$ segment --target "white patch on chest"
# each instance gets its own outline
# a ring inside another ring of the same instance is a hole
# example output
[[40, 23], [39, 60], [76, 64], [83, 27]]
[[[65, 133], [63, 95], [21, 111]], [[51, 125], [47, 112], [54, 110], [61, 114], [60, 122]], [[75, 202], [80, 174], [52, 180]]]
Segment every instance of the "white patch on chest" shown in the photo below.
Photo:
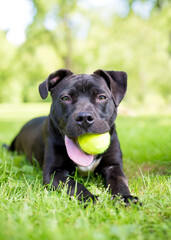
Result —
[[102, 158], [102, 156], [97, 159], [95, 158], [91, 165], [84, 167], [86, 166], [83, 166], [77, 165], [77, 169], [79, 173], [83, 176], [87, 176], [88, 174], [88, 172], [94, 172], [94, 171], [99, 164]]

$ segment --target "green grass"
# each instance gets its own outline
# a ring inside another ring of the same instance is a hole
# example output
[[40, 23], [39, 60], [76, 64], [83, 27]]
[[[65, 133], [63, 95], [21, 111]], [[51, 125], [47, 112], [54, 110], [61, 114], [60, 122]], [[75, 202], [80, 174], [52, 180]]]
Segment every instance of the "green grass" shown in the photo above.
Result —
[[[111, 197], [104, 187], [104, 183], [101, 177], [96, 178], [92, 175], [86, 178], [75, 175], [74, 178], [85, 185], [89, 190], [95, 194], [99, 195], [99, 201], [94, 206], [91, 202], [86, 209], [75, 198], [69, 199], [66, 193], [66, 186], [61, 192], [45, 190], [42, 185], [42, 171], [37, 167], [33, 167], [26, 161], [24, 156], [13, 155], [0, 148], [0, 240], [25, 240], [29, 239], [56, 240], [73, 240], [77, 239], [104, 240], [112, 239], [121, 240], [143, 239], [152, 240], [167, 240], [171, 239], [171, 209], [170, 205], [171, 199], [170, 183], [171, 151], [171, 116], [146, 116], [136, 117], [120, 116], [117, 120], [117, 129], [124, 157], [124, 169], [129, 179], [129, 184], [132, 194], [137, 195], [143, 203], [141, 207], [136, 205], [125, 208], [119, 201], [111, 202]], [[16, 106], [0, 105], [0, 144], [5, 142], [9, 144], [24, 122], [33, 117], [43, 115], [48, 113], [49, 105], [40, 104], [40, 105], [24, 105]]]

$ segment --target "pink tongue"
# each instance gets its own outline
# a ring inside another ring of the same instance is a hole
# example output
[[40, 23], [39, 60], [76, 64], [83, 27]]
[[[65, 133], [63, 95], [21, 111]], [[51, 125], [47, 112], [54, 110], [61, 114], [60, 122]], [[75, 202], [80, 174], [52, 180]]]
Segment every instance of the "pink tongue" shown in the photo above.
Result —
[[89, 166], [93, 161], [93, 157], [94, 159], [93, 155], [90, 155], [83, 152], [76, 144], [72, 139], [69, 139], [65, 134], [65, 143], [68, 155], [72, 161], [73, 161], [79, 165], [84, 166]]

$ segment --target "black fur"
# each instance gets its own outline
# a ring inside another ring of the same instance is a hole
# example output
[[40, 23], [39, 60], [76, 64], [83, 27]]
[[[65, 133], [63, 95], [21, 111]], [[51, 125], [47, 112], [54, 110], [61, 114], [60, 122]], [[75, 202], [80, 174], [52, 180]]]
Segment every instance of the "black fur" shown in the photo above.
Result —
[[127, 86], [127, 74], [124, 72], [97, 70], [93, 74], [89, 75], [84, 74], [80, 75], [75, 75], [70, 70], [62, 69], [51, 74], [39, 87], [39, 93], [44, 100], [50, 90], [52, 99], [51, 111], [48, 117], [43, 117], [34, 119], [27, 123], [13, 141], [9, 149], [21, 153], [25, 153], [28, 159], [32, 162], [32, 158], [35, 157], [43, 169], [43, 182], [45, 185], [50, 183], [53, 175], [53, 187], [58, 189], [60, 182], [64, 184], [68, 178], [68, 195], [74, 195], [75, 191], [79, 199], [86, 199], [90, 198], [95, 199], [95, 196], [91, 193], [81, 184], [77, 182], [77, 189], [75, 189], [76, 185], [75, 181], [67, 177], [74, 172], [76, 168], [76, 164], [71, 160], [67, 154], [64, 139], [65, 134], [71, 139], [75, 139], [80, 135], [86, 133], [101, 133], [110, 132], [111, 136], [111, 142], [107, 151], [102, 156], [101, 162], [94, 171], [103, 175], [106, 181], [106, 186], [109, 186], [109, 190], [113, 196], [120, 194], [124, 199], [133, 201], [138, 198], [131, 197], [127, 181], [123, 171], [122, 160], [122, 154], [116, 131], [114, 122], [117, 114], [117, 107], [125, 94]]

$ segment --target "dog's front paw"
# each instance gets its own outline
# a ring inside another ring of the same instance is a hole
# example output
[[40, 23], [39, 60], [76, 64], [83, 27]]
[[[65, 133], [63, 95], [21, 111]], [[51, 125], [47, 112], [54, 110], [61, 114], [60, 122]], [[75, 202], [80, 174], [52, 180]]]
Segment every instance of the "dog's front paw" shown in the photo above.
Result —
[[128, 205], [132, 203], [132, 204], [136, 204], [139, 203], [139, 205], [142, 205], [142, 203], [140, 203], [138, 197], [135, 197], [131, 195], [127, 195], [129, 196], [123, 196], [122, 199], [123, 199], [125, 204]]
[[[141, 207], [142, 203], [140, 202], [139, 201], [138, 197], [135, 197], [131, 195], [123, 196], [119, 195], [115, 195], [113, 196], [112, 196], [111, 200], [115, 200], [113, 199], [117, 200], [118, 199], [119, 201], [123, 201], [125, 205], [125, 206], [129, 206], [131, 204], [139, 204]], [[119, 199], [117, 198], [119, 197]]]
[[96, 203], [98, 199], [98, 196], [92, 194], [90, 195], [78, 197], [80, 198], [78, 199], [80, 204], [82, 204], [84, 207], [85, 209], [92, 201], [93, 204], [97, 204]]
[[85, 203], [91, 202], [92, 200], [93, 204], [94, 202], [95, 204], [98, 199], [98, 196], [91, 194], [93, 195], [90, 195], [83, 197], [82, 201]]

